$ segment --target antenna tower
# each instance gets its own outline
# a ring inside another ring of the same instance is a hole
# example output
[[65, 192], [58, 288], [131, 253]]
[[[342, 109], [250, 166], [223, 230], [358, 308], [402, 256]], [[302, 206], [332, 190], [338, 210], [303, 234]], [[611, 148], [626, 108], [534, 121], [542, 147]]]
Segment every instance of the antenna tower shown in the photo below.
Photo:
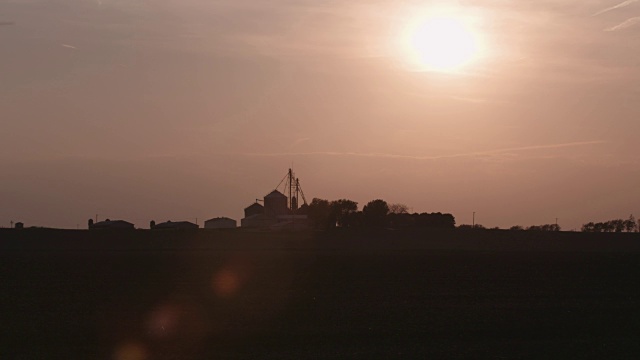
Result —
[[302, 190], [299, 179], [295, 177], [295, 174], [291, 168], [290, 168], [284, 178], [280, 184], [284, 183], [284, 192], [288, 199], [288, 204], [289, 208], [294, 215], [299, 207], [299, 200], [302, 196], [303, 204], [307, 204], [306, 199]]

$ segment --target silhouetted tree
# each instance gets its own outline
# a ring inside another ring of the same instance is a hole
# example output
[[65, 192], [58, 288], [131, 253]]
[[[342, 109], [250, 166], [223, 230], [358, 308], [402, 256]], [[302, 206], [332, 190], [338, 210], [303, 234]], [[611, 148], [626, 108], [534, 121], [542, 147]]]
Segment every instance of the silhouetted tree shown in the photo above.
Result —
[[330, 203], [331, 213], [331, 219], [335, 225], [339, 226], [344, 227], [350, 226], [348, 219], [352, 218], [351, 214], [357, 212], [357, 202], [352, 201], [347, 199], [339, 199]]
[[415, 226], [415, 219], [414, 215], [406, 213], [396, 213], [390, 212], [387, 216], [387, 224], [393, 228], [404, 228], [411, 227]]
[[583, 232], [595, 232], [595, 224], [592, 222], [588, 222], [590, 223], [583, 224], [581, 230]]
[[517, 225], [510, 227], [509, 231], [510, 230], [515, 231], [525, 230], [524, 229], [523, 227], [519, 225]]
[[543, 225], [536, 225], [530, 226], [525, 230], [534, 231], [560, 231], [560, 226], [556, 224], [547, 224]]
[[335, 219], [331, 225], [331, 205], [329, 201], [324, 199], [314, 198], [311, 202], [308, 207], [308, 216], [309, 220], [315, 228], [321, 229], [325, 229], [329, 227], [335, 226]]
[[619, 219], [613, 221], [614, 231], [617, 232], [622, 232], [624, 231], [626, 227], [625, 224], [625, 220]]
[[637, 228], [636, 220], [635, 219], [633, 215], [634, 214], [631, 214], [628, 219], [624, 221], [624, 230], [627, 232], [635, 232]]
[[400, 203], [396, 203], [394, 204], [390, 204], [389, 207], [389, 214], [407, 214], [409, 209], [407, 205]]
[[480, 224], [471, 225], [469, 224], [463, 224], [458, 226], [459, 229], [476, 229], [485, 230], [486, 228], [486, 227]]
[[389, 212], [389, 206], [384, 200], [376, 199], [377, 200], [370, 201], [363, 209], [364, 220], [366, 225], [373, 227], [382, 227], [386, 225], [386, 217]]
[[639, 226], [636, 222], [635, 218], [631, 214], [629, 219], [625, 220], [619, 219], [610, 220], [605, 222], [597, 222], [599, 223], [590, 222], [583, 225], [581, 230], [584, 232], [622, 232], [624, 231], [629, 232], [633, 232], [637, 230]]
[[[415, 213], [410, 215], [407, 211], [408, 207], [403, 204], [396, 204], [388, 205], [384, 200], [378, 199], [369, 202], [362, 211], [358, 211], [358, 202], [346, 199], [331, 201], [314, 198], [308, 206], [307, 212], [309, 220], [316, 229], [325, 229], [337, 226], [344, 227], [357, 227], [362, 226], [377, 227], [390, 226], [394, 228], [423, 227], [446, 228], [455, 228], [455, 218], [452, 214], [444, 213]], [[483, 228], [480, 224], [477, 228]]]
[[436, 213], [428, 213], [414, 214], [415, 223], [417, 227], [426, 227], [449, 228], [455, 228], [455, 217], [451, 214], [445, 214], [438, 212]]
[[365, 222], [364, 220], [364, 216], [362, 211], [354, 211], [356, 212], [351, 212], [345, 215], [343, 219], [343, 224], [339, 226], [350, 227], [359, 227], [364, 226]]

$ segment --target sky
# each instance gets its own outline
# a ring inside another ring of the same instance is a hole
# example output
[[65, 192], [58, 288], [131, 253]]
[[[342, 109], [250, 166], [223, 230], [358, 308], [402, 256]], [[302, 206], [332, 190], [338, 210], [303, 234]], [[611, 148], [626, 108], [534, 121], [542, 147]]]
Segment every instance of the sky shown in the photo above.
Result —
[[[29, 226], [84, 228], [89, 218], [124, 219], [146, 228], [150, 221], [204, 220], [224, 215], [240, 221], [244, 208], [274, 189], [292, 165], [307, 198], [352, 199], [362, 206], [374, 199], [406, 204], [413, 212], [450, 212], [459, 224], [479, 223], [491, 228], [559, 223], [564, 230], [579, 229], [585, 222], [640, 216], [640, 120], [640, 1], [568, 0], [516, 1], [286, 0], [1, 0], [0, 13], [0, 226], [8, 227], [13, 220]], [[424, 14], [441, 12], [465, 22], [471, 29], [480, 49], [473, 61], [454, 71], [437, 71], [412, 64], [404, 46], [408, 25]]]

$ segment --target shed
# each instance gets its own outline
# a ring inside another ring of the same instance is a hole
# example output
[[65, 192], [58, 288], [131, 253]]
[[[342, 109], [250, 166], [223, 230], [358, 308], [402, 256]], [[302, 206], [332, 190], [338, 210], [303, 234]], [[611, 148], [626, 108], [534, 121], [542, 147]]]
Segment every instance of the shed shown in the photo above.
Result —
[[107, 219], [107, 220], [90, 224], [90, 229], [135, 229], [134, 224], [128, 222], [123, 220], [113, 220]]
[[167, 222], [159, 223], [152, 227], [152, 229], [198, 229], [199, 225], [186, 221], [180, 221], [176, 222], [168, 221]]
[[204, 228], [209, 229], [216, 229], [237, 228], [237, 221], [226, 217], [218, 217], [212, 219], [206, 220], [204, 224]]

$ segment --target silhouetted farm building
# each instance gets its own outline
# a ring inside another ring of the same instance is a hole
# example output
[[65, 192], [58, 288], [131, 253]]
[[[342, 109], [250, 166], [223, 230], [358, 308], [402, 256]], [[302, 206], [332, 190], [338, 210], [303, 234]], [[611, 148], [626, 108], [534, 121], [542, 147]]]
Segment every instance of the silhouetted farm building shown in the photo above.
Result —
[[245, 218], [247, 218], [253, 215], [264, 214], [264, 207], [260, 204], [257, 202], [253, 204], [244, 209]]
[[267, 228], [276, 223], [276, 219], [272, 216], [262, 213], [264, 214], [255, 214], [245, 218], [241, 219], [241, 227], [246, 228]]
[[264, 213], [270, 216], [276, 216], [287, 215], [291, 213], [288, 207], [288, 197], [277, 190], [273, 190], [273, 191], [264, 197]]
[[198, 229], [199, 225], [186, 221], [180, 221], [176, 222], [168, 221], [161, 223], [157, 224], [153, 224], [153, 221], [152, 224], [151, 229]]
[[20, 222], [16, 222], [14, 227], [16, 228], [14, 229], [23, 229], [24, 227], [24, 223]]
[[94, 222], [91, 218], [88, 223], [90, 229], [135, 229], [134, 224], [128, 222], [123, 220], [112, 220], [108, 219], [104, 221], [94, 223]]
[[241, 221], [242, 228], [258, 228], [278, 230], [279, 229], [297, 229], [308, 228], [307, 205], [305, 200], [302, 206], [298, 207], [298, 197], [301, 196], [304, 200], [304, 195], [300, 187], [299, 180], [294, 177], [292, 169], [285, 178], [288, 181], [284, 182], [285, 192], [289, 192], [289, 197], [276, 189], [272, 191], [263, 198], [263, 205], [259, 204], [258, 200], [253, 204], [244, 209], [245, 216]]
[[215, 229], [236, 228], [237, 224], [236, 220], [224, 217], [220, 217], [216, 218], [210, 219], [204, 222], [204, 228], [209, 229]]

